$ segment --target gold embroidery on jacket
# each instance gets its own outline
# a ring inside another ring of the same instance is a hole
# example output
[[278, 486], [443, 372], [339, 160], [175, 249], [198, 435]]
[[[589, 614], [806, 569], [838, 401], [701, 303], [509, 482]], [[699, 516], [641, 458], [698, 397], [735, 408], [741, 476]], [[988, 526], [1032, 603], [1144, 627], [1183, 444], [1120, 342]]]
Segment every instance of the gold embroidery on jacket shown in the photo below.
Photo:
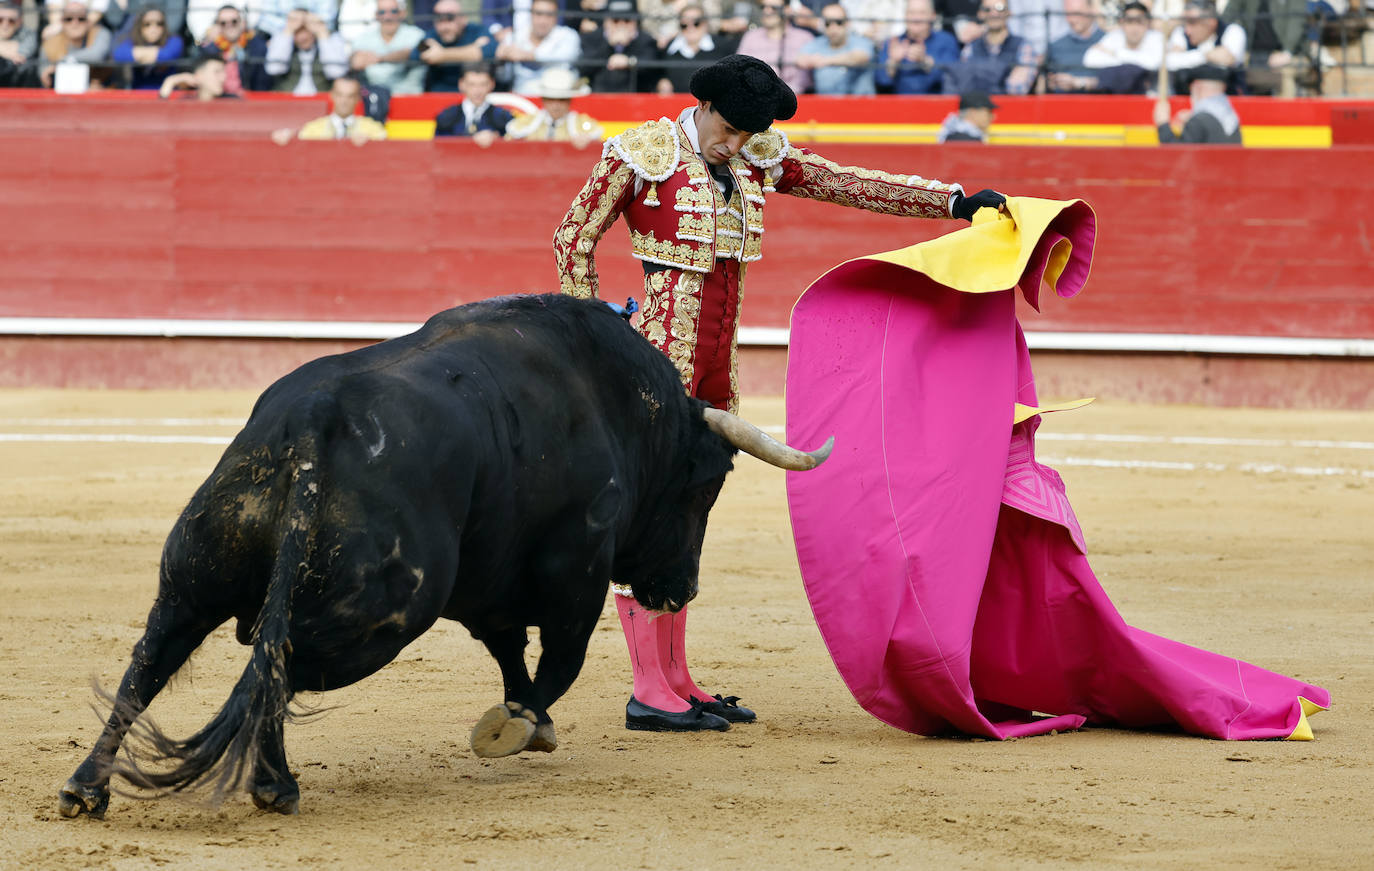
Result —
[[835, 203], [881, 213], [914, 217], [949, 218], [948, 205], [953, 185], [909, 175], [898, 175], [878, 170], [841, 166], [817, 155], [791, 147], [788, 156], [802, 165], [801, 179], [787, 193], [792, 195]]
[[626, 164], [603, 157], [596, 165], [555, 234], [554, 247], [559, 266], [560, 289], [565, 294], [581, 298], [594, 298], [599, 288], [594, 259], [596, 245], [617, 217], [616, 205], [634, 180], [633, 170]]

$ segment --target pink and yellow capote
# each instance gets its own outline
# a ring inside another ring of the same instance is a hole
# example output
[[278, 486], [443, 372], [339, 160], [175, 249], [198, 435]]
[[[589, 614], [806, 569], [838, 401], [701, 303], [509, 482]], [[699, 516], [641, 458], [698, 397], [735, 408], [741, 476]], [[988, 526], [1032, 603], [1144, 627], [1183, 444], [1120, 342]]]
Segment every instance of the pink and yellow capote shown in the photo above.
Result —
[[1027, 346], [1013, 303], [1017, 291], [1038, 311], [1041, 284], [1063, 298], [1076, 296], [1088, 279], [1096, 231], [1096, 217], [1085, 202], [1010, 197], [1004, 214], [982, 208], [969, 227], [908, 248], [844, 262], [813, 283], [793, 308], [787, 378], [787, 441], [794, 445], [819, 444], [834, 434], [835, 450], [826, 465], [787, 477], [788, 499], [801, 574], [821, 634], [844, 681], [864, 709], [896, 728], [927, 735], [957, 733], [1004, 739], [1092, 725], [1172, 729], [1220, 739], [1312, 739], [1307, 717], [1331, 704], [1325, 689], [1126, 625], [1088, 566], [1084, 536], [1057, 473], [1034, 459], [1034, 437], [1042, 413], [1081, 406], [1090, 400], [1039, 406]]

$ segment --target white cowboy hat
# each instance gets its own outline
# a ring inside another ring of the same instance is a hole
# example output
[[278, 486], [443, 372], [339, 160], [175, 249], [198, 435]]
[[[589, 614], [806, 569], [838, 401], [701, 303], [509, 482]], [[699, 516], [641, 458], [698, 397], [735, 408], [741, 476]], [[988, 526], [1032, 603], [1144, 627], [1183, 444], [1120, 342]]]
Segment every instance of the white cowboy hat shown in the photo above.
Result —
[[571, 70], [561, 67], [547, 67], [541, 72], [534, 89], [536, 95], [544, 98], [559, 99], [570, 99], [588, 94], [591, 90], [585, 79], [580, 79]]

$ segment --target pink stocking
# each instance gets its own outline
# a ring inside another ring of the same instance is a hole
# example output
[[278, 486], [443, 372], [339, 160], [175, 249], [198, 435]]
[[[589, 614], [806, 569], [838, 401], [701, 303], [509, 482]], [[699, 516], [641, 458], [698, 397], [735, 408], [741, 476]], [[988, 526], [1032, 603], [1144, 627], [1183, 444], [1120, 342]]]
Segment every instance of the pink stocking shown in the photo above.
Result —
[[685, 652], [685, 627], [687, 616], [687, 608], [674, 614], [668, 614], [656, 621], [659, 655], [663, 672], [669, 685], [679, 698], [689, 700], [694, 697], [703, 702], [714, 698], [695, 684], [688, 670]]
[[673, 616], [647, 609], [630, 596], [614, 595], [618, 612], [629, 651], [633, 674], [633, 694], [638, 701], [651, 707], [670, 712], [681, 712], [689, 709], [690, 705], [672, 689], [664, 674], [660, 657], [659, 633], [665, 631], [659, 627], [669, 622]]

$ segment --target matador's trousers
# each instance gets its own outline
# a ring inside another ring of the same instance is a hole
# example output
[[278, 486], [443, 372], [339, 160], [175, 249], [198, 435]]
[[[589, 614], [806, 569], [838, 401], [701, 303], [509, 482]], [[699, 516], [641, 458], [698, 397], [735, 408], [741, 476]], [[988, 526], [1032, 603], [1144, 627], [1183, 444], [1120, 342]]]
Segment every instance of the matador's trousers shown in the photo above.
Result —
[[738, 412], [737, 332], [744, 266], [735, 260], [720, 259], [711, 273], [700, 273], [668, 268], [652, 271], [645, 275], [645, 302], [638, 330], [654, 345], [664, 352], [674, 364], [688, 393], [732, 413]]

